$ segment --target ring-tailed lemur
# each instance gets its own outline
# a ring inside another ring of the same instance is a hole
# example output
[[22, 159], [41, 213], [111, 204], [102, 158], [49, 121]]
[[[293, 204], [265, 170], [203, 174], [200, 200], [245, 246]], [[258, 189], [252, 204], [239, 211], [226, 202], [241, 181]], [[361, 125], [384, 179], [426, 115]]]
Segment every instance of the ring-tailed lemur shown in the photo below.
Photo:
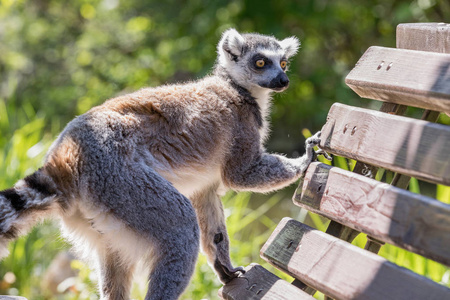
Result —
[[213, 74], [195, 82], [142, 89], [134, 93], [111, 99], [71, 121], [51, 147], [41, 168], [31, 175], [21, 180], [12, 188], [0, 192], [0, 256], [7, 255], [7, 243], [27, 231], [39, 219], [53, 215], [61, 217], [63, 232], [84, 255], [94, 263], [100, 278], [99, 286], [102, 299], [128, 299], [134, 265], [141, 260], [148, 266], [150, 279], [146, 299], [177, 299], [186, 287], [194, 270], [200, 241], [202, 249], [222, 282], [227, 282], [244, 270], [232, 267], [229, 256], [229, 243], [220, 196], [227, 189], [242, 191], [269, 192], [289, 185], [300, 177], [315, 156], [313, 146], [319, 143], [319, 134], [307, 140], [305, 156], [295, 159], [267, 153], [262, 145], [266, 137], [271, 93], [283, 91], [288, 87], [289, 81], [285, 73], [288, 59], [298, 51], [299, 43], [295, 36], [280, 41], [272, 37], [256, 34], [240, 34], [233, 28], [224, 33], [218, 46], [218, 58]]

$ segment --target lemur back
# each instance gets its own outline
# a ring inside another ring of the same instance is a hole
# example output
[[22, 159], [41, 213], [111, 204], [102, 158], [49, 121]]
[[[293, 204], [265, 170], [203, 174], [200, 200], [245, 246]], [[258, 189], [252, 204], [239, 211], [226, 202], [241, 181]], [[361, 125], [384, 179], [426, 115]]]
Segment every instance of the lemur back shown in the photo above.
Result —
[[78, 117], [69, 123], [50, 149], [43, 165], [38, 171], [18, 182], [13, 188], [0, 192], [0, 256], [6, 256], [7, 243], [28, 230], [41, 218], [57, 215], [61, 220], [63, 233], [85, 259], [92, 261], [99, 275], [99, 288], [102, 299], [128, 299], [133, 272], [137, 263], [142, 261], [148, 268], [150, 281], [146, 299], [177, 299], [187, 286], [193, 272], [200, 245], [221, 281], [226, 283], [244, 271], [232, 266], [229, 256], [229, 243], [220, 196], [228, 189], [267, 192], [289, 185], [300, 177], [315, 155], [312, 148], [319, 140], [318, 135], [307, 141], [306, 153], [302, 158], [292, 159], [267, 153], [263, 145], [267, 132], [267, 119], [272, 91], [284, 91], [290, 83], [285, 73], [288, 59], [296, 53], [299, 43], [295, 37], [279, 41], [272, 37], [255, 34], [240, 34], [232, 28], [224, 33], [218, 47], [218, 59], [213, 74], [194, 82], [142, 89], [134, 93], [114, 98]]

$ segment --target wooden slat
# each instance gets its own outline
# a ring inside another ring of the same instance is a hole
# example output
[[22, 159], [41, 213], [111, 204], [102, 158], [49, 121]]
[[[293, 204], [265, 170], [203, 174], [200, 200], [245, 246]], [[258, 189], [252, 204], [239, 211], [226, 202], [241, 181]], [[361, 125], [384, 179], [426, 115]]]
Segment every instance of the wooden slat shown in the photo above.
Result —
[[450, 54], [437, 53], [390, 48], [378, 47], [370, 47], [360, 59], [353, 70], [349, 73], [345, 80], [348, 86], [354, 90], [361, 97], [390, 102], [440, 111], [450, 112]]
[[288, 218], [284, 218], [261, 250], [261, 256], [270, 263], [329, 296], [338, 299], [355, 299], [374, 300], [385, 299], [407, 300], [418, 299], [450, 299], [450, 289], [389, 262], [378, 255], [374, 254]]
[[367, 234], [379, 240], [393, 244], [450, 266], [450, 206], [434, 199], [407, 191], [354, 173], [320, 163], [312, 163], [304, 176], [303, 183], [297, 190], [293, 198], [294, 203], [311, 211]]
[[406, 23], [397, 25], [396, 39], [397, 43], [397, 48], [444, 53], [450, 53], [450, 24], [442, 23]]
[[328, 115], [326, 124], [322, 127], [321, 146], [324, 150], [334, 154], [351, 158], [424, 180], [446, 185], [450, 185], [450, 126], [383, 113], [376, 111], [368, 110], [335, 103], [331, 108]]
[[232, 300], [244, 299], [253, 300], [265, 299], [268, 300], [274, 299], [281, 300], [289, 300], [293, 299], [306, 300], [314, 300], [313, 297], [273, 274], [258, 264], [252, 264], [245, 268], [246, 273], [234, 279], [219, 290], [219, 297], [223, 299]]

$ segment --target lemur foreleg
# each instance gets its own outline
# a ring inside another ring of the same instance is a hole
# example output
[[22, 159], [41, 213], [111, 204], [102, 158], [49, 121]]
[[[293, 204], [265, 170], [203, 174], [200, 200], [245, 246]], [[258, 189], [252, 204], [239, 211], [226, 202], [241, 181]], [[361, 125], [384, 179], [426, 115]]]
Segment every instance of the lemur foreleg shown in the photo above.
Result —
[[228, 185], [235, 190], [242, 190], [258, 192], [269, 192], [280, 189], [296, 181], [304, 174], [310, 163], [316, 159], [317, 155], [314, 149], [320, 142], [320, 132], [317, 132], [315, 135], [307, 139], [305, 143], [306, 154], [298, 158], [292, 159], [279, 155], [262, 152], [257, 156], [253, 158], [251, 162], [244, 162], [240, 161], [239, 164], [230, 163], [225, 170], [225, 174]]
[[223, 208], [220, 198], [217, 194], [217, 185], [214, 185], [201, 192], [195, 194], [192, 200], [194, 208], [195, 208], [200, 227], [201, 248], [207, 257], [208, 263], [212, 266], [222, 282], [225, 283], [238, 276], [240, 272], [244, 273], [244, 269], [241, 267], [234, 268], [231, 263], [229, 253], [229, 240], [226, 228], [225, 219]]

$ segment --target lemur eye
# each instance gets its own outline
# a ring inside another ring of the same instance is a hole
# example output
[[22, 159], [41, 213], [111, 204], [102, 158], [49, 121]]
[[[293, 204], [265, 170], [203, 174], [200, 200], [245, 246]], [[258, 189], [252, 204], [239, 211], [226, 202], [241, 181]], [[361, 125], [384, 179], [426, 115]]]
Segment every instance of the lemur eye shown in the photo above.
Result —
[[255, 63], [258, 68], [260, 68], [264, 67], [265, 63], [266, 62], [262, 59], [258, 60], [257, 59], [256, 63]]
[[284, 61], [284, 60], [280, 62], [280, 65], [283, 70], [286, 69], [287, 65], [287, 61]]

